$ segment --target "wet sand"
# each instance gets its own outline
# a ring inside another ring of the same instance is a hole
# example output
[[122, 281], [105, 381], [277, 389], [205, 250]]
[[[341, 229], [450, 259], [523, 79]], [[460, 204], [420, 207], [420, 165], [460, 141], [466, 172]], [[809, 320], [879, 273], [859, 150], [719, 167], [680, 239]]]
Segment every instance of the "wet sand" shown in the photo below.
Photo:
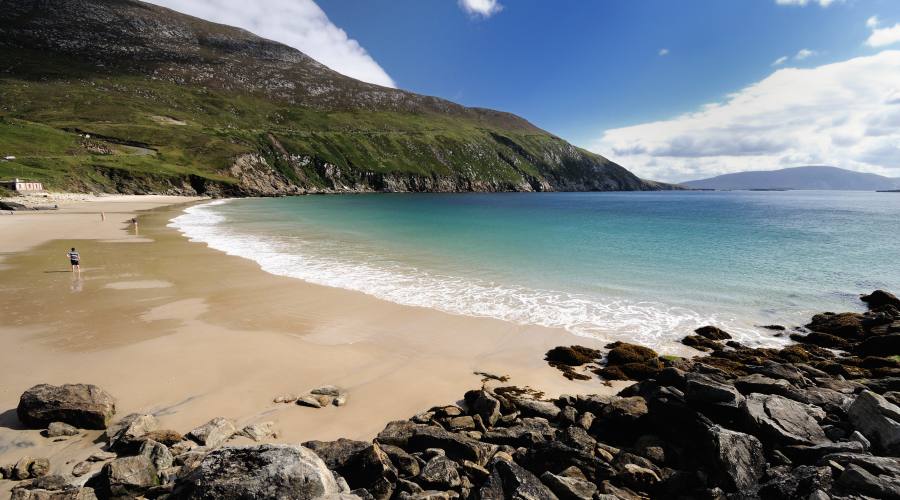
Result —
[[[181, 211], [179, 207], [158, 207], [141, 214], [139, 236], [126, 222], [137, 209], [151, 208], [136, 200], [115, 205], [101, 224], [94, 204], [57, 212], [0, 217], [0, 232], [18, 235], [14, 243], [4, 237], [0, 250], [5, 255], [0, 280], [0, 464], [10, 463], [25, 455], [50, 458], [53, 471], [67, 474], [75, 463], [99, 449], [96, 432], [54, 443], [34, 431], [20, 429], [14, 412], [21, 392], [37, 383], [96, 383], [118, 398], [118, 417], [134, 412], [156, 413], [163, 427], [185, 432], [217, 416], [233, 417], [239, 425], [274, 420], [281, 442], [338, 438], [370, 439], [390, 420], [405, 418], [432, 406], [451, 403], [482, 383], [475, 370], [510, 376], [509, 384], [532, 387], [548, 394], [615, 392], [598, 380], [569, 382], [542, 360], [547, 348], [575, 343], [599, 348], [603, 343], [573, 336], [565, 331], [455, 315], [389, 303], [355, 292], [324, 287], [264, 273], [255, 263], [190, 242], [165, 225]], [[348, 389], [347, 406], [316, 409], [273, 403], [273, 397], [283, 393], [302, 393], [325, 383]], [[73, 245], [81, 251], [83, 270], [80, 277], [69, 272], [64, 252]]]

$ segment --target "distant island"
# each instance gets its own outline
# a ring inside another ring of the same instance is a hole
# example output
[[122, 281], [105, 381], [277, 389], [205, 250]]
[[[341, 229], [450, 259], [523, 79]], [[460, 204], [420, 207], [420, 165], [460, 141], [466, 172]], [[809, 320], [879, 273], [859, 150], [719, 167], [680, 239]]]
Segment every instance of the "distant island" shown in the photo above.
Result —
[[751, 171], [726, 174], [710, 178], [685, 182], [681, 185], [692, 189], [715, 190], [846, 190], [871, 191], [891, 191], [900, 189], [900, 178], [891, 178], [875, 174], [859, 172], [828, 166], [804, 166], [768, 171]]

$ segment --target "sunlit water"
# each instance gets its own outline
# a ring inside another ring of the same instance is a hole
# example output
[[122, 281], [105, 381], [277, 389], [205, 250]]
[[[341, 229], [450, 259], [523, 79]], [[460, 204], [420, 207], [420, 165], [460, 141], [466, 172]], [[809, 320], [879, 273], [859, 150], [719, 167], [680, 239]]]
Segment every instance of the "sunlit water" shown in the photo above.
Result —
[[420, 194], [325, 196], [223, 201], [192, 207], [171, 223], [188, 237], [222, 251], [257, 261], [265, 271], [324, 285], [360, 291], [382, 299], [459, 314], [498, 318], [518, 323], [562, 327], [578, 335], [607, 339], [625, 339], [662, 347], [706, 323], [722, 326], [746, 342], [779, 342], [758, 325], [777, 323], [790, 326], [803, 323], [815, 311], [860, 309], [858, 294], [877, 288], [900, 289], [900, 194], [852, 192], [662, 192], [658, 193]]

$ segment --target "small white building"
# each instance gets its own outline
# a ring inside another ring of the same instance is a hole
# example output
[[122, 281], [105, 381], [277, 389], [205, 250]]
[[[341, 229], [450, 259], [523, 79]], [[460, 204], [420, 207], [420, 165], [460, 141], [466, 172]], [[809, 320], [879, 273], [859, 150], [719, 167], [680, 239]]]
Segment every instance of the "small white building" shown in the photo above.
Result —
[[0, 180], [0, 186], [7, 189], [18, 192], [30, 192], [43, 191], [42, 183], [33, 181], [23, 180], [17, 178], [13, 180]]

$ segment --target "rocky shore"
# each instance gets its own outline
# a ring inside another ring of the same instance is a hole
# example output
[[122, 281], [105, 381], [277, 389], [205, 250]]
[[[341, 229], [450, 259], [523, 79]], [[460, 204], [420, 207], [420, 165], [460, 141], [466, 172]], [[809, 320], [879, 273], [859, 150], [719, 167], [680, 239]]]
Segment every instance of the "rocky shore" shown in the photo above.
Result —
[[[153, 414], [116, 417], [115, 398], [91, 385], [36, 386], [23, 393], [16, 415], [25, 427], [45, 430], [46, 439], [77, 439], [82, 429], [105, 429], [102, 446], [64, 475], [53, 475], [47, 458], [26, 457], [0, 468], [3, 479], [15, 481], [12, 499], [170, 498], [175, 499], [323, 498], [340, 499], [624, 499], [657, 498], [759, 499], [900, 498], [900, 299], [880, 290], [861, 298], [870, 309], [865, 313], [822, 313], [802, 328], [767, 327], [796, 342], [784, 348], [751, 348], [734, 341], [728, 333], [713, 327], [703, 327], [682, 342], [707, 353], [693, 358], [664, 357], [645, 347], [622, 343], [610, 344], [605, 351], [565, 345], [547, 352], [547, 361], [571, 378], [625, 379], [638, 381], [614, 396], [572, 395], [549, 400], [531, 389], [505, 385], [503, 378], [486, 376], [484, 386], [467, 392], [459, 402], [429, 409], [406, 420], [390, 422], [372, 441], [346, 440], [236, 446], [228, 442], [237, 436], [259, 442], [272, 440], [276, 431], [265, 423], [238, 429], [232, 420], [220, 417], [186, 433], [160, 428]], [[311, 406], [340, 403], [341, 389], [316, 388], [305, 396], [278, 397], [284, 402]]]

